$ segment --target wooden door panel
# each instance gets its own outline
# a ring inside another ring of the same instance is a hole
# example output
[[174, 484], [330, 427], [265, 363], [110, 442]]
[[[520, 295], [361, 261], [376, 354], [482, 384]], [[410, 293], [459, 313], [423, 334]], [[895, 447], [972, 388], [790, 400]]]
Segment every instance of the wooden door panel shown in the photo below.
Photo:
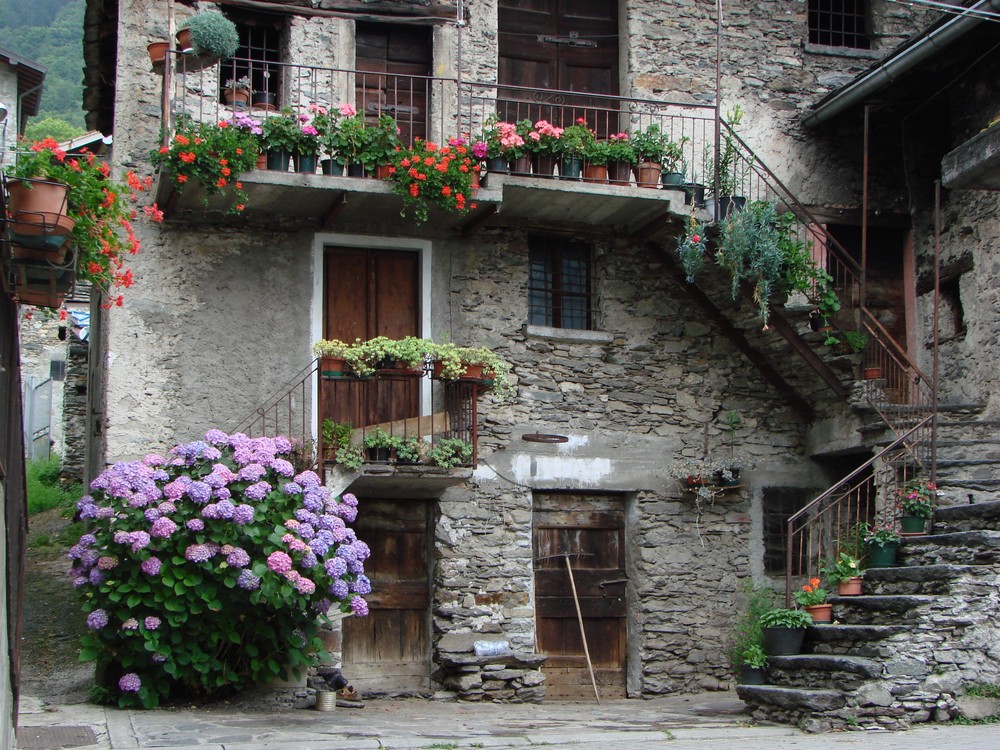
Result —
[[408, 145], [415, 138], [426, 138], [428, 130], [428, 115], [426, 81], [432, 71], [432, 43], [429, 31], [424, 27], [358, 23], [356, 29], [356, 62], [358, 69], [387, 75], [358, 77], [356, 100], [370, 122], [382, 113], [394, 116], [400, 129], [400, 138]]

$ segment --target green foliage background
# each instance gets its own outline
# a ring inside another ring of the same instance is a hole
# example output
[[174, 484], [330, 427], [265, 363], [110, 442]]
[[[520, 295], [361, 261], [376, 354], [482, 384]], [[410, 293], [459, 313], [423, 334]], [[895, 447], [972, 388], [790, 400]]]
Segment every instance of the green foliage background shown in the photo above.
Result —
[[[61, 140], [84, 131], [84, 114], [82, 108], [83, 74], [83, 23], [85, 0], [0, 0], [0, 46], [28, 60], [45, 67], [47, 72], [42, 96], [39, 116], [29, 121], [28, 134], [40, 137], [37, 132], [43, 124], [47, 126], [43, 135], [51, 135]], [[74, 128], [70, 132], [62, 123], [69, 123]]]

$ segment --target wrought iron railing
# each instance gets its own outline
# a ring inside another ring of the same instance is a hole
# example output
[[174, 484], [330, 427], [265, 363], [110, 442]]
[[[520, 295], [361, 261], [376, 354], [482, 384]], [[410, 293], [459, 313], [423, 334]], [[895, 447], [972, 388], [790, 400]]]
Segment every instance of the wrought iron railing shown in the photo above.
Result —
[[[377, 370], [371, 377], [329, 376], [320, 371], [319, 360], [314, 360], [252, 413], [239, 422], [235, 430], [253, 436], [283, 434], [291, 439], [304, 465], [319, 466], [320, 460], [343, 463], [343, 454], [338, 459], [338, 450], [343, 447], [359, 450], [362, 463], [403, 464], [433, 464], [437, 457], [432, 452], [445, 440], [461, 441], [470, 447], [469, 454], [457, 461], [457, 466], [476, 466], [478, 451], [478, 397], [483, 386], [477, 381], [433, 381], [430, 368], [413, 373]], [[405, 460], [393, 450], [380, 454], [366, 452], [366, 441], [377, 429], [395, 441], [414, 441], [411, 446], [421, 454], [417, 461]], [[330, 444], [324, 437], [324, 423], [328, 420], [330, 429], [334, 424], [346, 425], [345, 445]]]

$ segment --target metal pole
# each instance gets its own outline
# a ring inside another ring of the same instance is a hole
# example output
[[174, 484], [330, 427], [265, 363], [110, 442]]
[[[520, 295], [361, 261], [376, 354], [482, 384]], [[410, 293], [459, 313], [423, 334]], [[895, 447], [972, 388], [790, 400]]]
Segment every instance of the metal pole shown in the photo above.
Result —
[[931, 438], [931, 481], [937, 483], [937, 431], [938, 409], [939, 359], [939, 315], [940, 293], [940, 245], [941, 223], [941, 182], [939, 178], [935, 182], [935, 229], [934, 252], [933, 344], [932, 381], [932, 415]]
[[863, 310], [866, 306], [866, 279], [867, 257], [868, 219], [869, 180], [869, 169], [870, 105], [866, 104], [864, 110], [863, 161], [863, 180], [861, 242], [860, 298], [858, 307]]
[[570, 563], [569, 556], [565, 556], [565, 561], [570, 580], [573, 597], [578, 619], [584, 651], [591, 680], [597, 703], [600, 705], [600, 698], [597, 687], [595, 675], [589, 651], [584, 625], [583, 619], [572, 569]]
[[719, 162], [721, 146], [721, 60], [722, 16], [722, 0], [716, 0], [717, 25], [716, 30], [716, 58], [715, 83], [716, 87], [714, 135], [713, 184], [714, 206], [713, 210], [715, 222], [719, 222], [719, 192], [720, 188], [719, 171]]

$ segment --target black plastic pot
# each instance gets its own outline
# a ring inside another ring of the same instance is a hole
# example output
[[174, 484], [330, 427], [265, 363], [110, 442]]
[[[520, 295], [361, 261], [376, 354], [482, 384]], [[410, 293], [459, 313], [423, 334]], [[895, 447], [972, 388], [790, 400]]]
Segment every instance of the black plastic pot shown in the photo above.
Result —
[[757, 668], [744, 665], [740, 668], [739, 680], [741, 684], [748, 685], [761, 685], [766, 684], [766, 671], [764, 667]]
[[771, 627], [773, 628], [762, 628], [762, 632], [765, 652], [770, 655], [794, 655], [800, 653], [806, 630], [805, 628]]

